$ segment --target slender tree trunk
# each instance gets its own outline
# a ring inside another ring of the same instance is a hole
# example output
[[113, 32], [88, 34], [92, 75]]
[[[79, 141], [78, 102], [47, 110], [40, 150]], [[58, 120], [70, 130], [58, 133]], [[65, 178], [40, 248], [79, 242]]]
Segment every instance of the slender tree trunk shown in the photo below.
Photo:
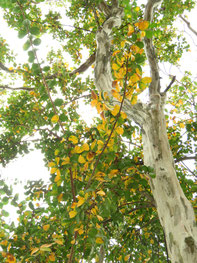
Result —
[[[152, 39], [145, 39], [145, 45], [146, 53], [150, 68], [152, 81], [149, 88], [150, 102], [148, 105], [140, 103], [132, 106], [126, 98], [123, 105], [123, 110], [127, 115], [130, 120], [133, 120], [141, 126], [144, 152], [144, 161], [145, 165], [150, 166], [154, 169], [155, 178], [150, 178], [150, 184], [155, 201], [159, 218], [165, 233], [167, 244], [169, 257], [173, 263], [192, 263], [197, 262], [197, 230], [193, 208], [185, 196], [181, 188], [177, 178], [173, 159], [168, 140], [167, 135], [165, 118], [163, 109], [165, 104], [164, 97], [160, 92], [159, 69], [154, 48], [152, 44]], [[112, 5], [110, 9], [104, 5], [100, 5], [100, 9], [104, 14], [108, 13], [108, 18], [105, 22], [102, 27], [97, 33], [97, 48], [95, 72], [95, 84], [98, 90], [102, 92], [106, 92], [111, 99], [113, 105], [121, 104], [113, 98], [111, 93], [112, 89], [112, 83], [113, 79], [111, 74], [110, 57], [110, 49], [111, 41], [110, 36], [113, 27], [117, 27], [121, 25], [121, 19], [123, 15], [123, 10], [118, 5], [118, 1], [112, 0]], [[148, 0], [145, 12], [144, 20], [151, 21], [154, 9], [157, 4], [163, 2], [158, 0]]]

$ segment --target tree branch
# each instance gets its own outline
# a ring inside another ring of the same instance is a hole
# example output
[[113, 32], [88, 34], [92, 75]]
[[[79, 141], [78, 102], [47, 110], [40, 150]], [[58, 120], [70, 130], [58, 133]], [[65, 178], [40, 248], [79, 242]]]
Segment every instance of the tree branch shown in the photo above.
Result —
[[176, 76], [173, 76], [173, 77], [170, 83], [164, 91], [163, 93], [165, 94], [171, 87], [174, 82], [175, 82], [176, 78]]
[[187, 21], [182, 15], [178, 16], [185, 22], [190, 30], [197, 36], [197, 31], [192, 28], [189, 21]]
[[[107, 19], [102, 26], [98, 31], [96, 35], [97, 44], [96, 63], [94, 72], [95, 78], [95, 85], [98, 91], [102, 93], [106, 93], [110, 99], [110, 103], [107, 102], [109, 107], [113, 107], [122, 103], [116, 99], [112, 95], [112, 91], [113, 87], [112, 85], [113, 79], [111, 71], [111, 35], [113, 28], [121, 26], [121, 21], [124, 14], [123, 9], [117, 6], [117, 1], [113, 1], [111, 8], [111, 15]], [[125, 99], [123, 104], [122, 109], [127, 115], [129, 119], [134, 121], [141, 126], [143, 125], [145, 119], [147, 114], [145, 110], [145, 105], [141, 103], [136, 103], [135, 105], [131, 105], [131, 102], [127, 99]]]
[[[144, 39], [146, 55], [149, 63], [151, 74], [152, 81], [149, 88], [149, 94], [151, 95], [160, 94], [160, 83], [159, 68], [156, 55], [155, 48], [154, 49], [152, 38], [147, 38], [145, 37]], [[149, 21], [151, 23], [153, 19], [154, 9], [163, 1], [161, 0], [148, 0], [148, 2], [145, 9], [144, 19], [145, 21]]]
[[185, 160], [197, 160], [197, 156], [184, 156], [186, 157], [182, 157], [175, 160], [175, 163], [184, 161]]
[[6, 90], [4, 89], [15, 90], [23, 90], [30, 91], [34, 90], [34, 88], [22, 87], [13, 88], [8, 86], [9, 85], [3, 85], [5, 86], [0, 85], [0, 89]]
[[5, 66], [0, 62], [0, 69], [1, 69], [9, 73], [14, 73], [14, 70], [8, 70], [10, 69]]

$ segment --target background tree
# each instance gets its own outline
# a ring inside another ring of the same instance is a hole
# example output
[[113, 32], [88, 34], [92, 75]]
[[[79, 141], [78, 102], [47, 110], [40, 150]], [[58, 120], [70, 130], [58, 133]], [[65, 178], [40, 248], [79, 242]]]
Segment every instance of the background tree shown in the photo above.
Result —
[[[22, 64], [13, 55], [3, 37], [1, 38], [0, 53], [1, 82], [2, 104], [0, 111], [1, 124], [0, 159], [4, 166], [19, 155], [28, 153], [33, 146], [42, 151], [45, 163], [50, 169], [49, 184], [42, 181], [29, 182], [25, 188], [27, 198], [21, 202], [12, 193], [12, 189], [2, 180], [0, 181], [1, 193], [1, 222], [0, 243], [2, 250], [0, 257], [2, 262], [84, 262], [127, 262], [197, 262], [197, 238], [195, 217], [191, 202], [195, 207], [195, 182], [196, 174], [185, 166], [183, 160], [195, 159], [196, 139], [195, 134], [196, 124], [195, 120], [196, 108], [195, 99], [196, 85], [188, 71], [179, 81], [175, 76], [168, 78], [169, 85], [161, 83], [159, 63], [168, 62], [178, 66], [178, 60], [189, 47], [184, 37], [176, 33], [174, 22], [180, 14], [184, 22], [192, 28], [183, 15], [184, 10], [190, 11], [194, 6], [194, 1], [163, 1], [149, 0], [146, 5], [140, 5], [138, 1], [83, 1], [73, 0], [65, 5], [65, 1], [56, 1], [55, 6], [51, 2], [40, 0], [10, 0], [0, 2], [4, 12], [4, 18], [9, 26], [18, 31], [18, 37], [24, 39], [23, 49], [28, 53], [28, 61]], [[96, 108], [99, 115], [95, 118], [93, 125], [87, 125], [80, 116], [80, 102], [82, 101]], [[43, 41], [50, 34], [60, 47], [57, 51], [52, 48], [45, 59], [40, 59], [37, 52]], [[9, 215], [5, 206], [9, 203], [16, 207], [19, 215], [17, 223], [7, 224], [4, 218]], [[23, 86], [15, 87], [3, 83], [11, 75], [11, 83], [22, 81]], [[66, 60], [68, 53], [77, 67], [73, 70]], [[74, 23], [68, 27], [62, 17], [64, 13]], [[150, 67], [151, 78], [143, 73], [147, 62]], [[87, 53], [89, 58], [84, 62], [83, 54]], [[58, 4], [64, 12], [58, 14]], [[50, 10], [44, 15], [44, 7]], [[138, 101], [140, 95], [145, 103]], [[94, 69], [94, 79], [92, 72], [91, 65]], [[83, 74], [87, 69], [89, 74]], [[166, 93], [169, 94], [166, 103]]]

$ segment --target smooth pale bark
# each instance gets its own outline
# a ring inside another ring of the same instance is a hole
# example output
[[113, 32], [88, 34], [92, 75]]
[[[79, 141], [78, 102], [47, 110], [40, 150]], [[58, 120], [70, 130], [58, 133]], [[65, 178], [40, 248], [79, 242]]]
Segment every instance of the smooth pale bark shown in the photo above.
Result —
[[[150, 66], [152, 81], [149, 88], [149, 104], [137, 103], [133, 107], [126, 98], [122, 108], [130, 120], [133, 120], [140, 125], [142, 132], [144, 155], [144, 164], [154, 168], [155, 178], [150, 178], [150, 185], [156, 204], [159, 220], [165, 232], [169, 256], [173, 263], [190, 263], [197, 262], [197, 230], [193, 208], [183, 193], [176, 175], [175, 167], [167, 136], [166, 125], [164, 113], [165, 95], [160, 93], [159, 70], [153, 45], [151, 39], [145, 39], [145, 46], [147, 58]], [[106, 92], [111, 100], [111, 105], [121, 104], [113, 98], [111, 94], [113, 77], [111, 73], [110, 56], [111, 34], [113, 27], [117, 27], [121, 25], [121, 19], [123, 15], [123, 10], [118, 5], [118, 1], [112, 1], [112, 6], [100, 5], [99, 9], [105, 14], [108, 14], [108, 18], [97, 34], [97, 48], [95, 72], [95, 85], [100, 92]], [[163, 1], [153, 0], [149, 0], [146, 7], [145, 14], [145, 19], [151, 21], [153, 12], [155, 5]]]

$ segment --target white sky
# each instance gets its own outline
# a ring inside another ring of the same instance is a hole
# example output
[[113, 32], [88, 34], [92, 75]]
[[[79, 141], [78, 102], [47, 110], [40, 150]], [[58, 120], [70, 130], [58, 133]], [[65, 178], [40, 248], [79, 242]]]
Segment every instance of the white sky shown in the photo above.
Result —
[[[41, 178], [45, 181], [47, 181], [49, 177], [49, 171], [44, 165], [42, 154], [38, 149], [24, 156], [12, 161], [4, 169], [0, 164], [0, 176], [8, 182], [9, 180], [12, 185], [16, 177], [20, 181], [34, 180], [38, 180]], [[23, 62], [27, 61], [27, 52], [23, 52], [22, 48], [25, 41], [24, 39], [18, 39], [17, 32], [7, 27], [5, 23], [2, 18], [2, 13], [0, 9], [0, 34], [6, 39], [10, 46], [14, 51], [20, 55], [20, 61]], [[196, 54], [197, 48], [193, 41], [197, 40], [195, 36], [186, 28], [188, 27], [179, 20], [178, 25], [185, 29], [189, 33], [185, 36], [187, 36], [189, 41], [191, 45], [192, 52], [185, 55], [181, 63], [185, 70], [191, 71], [196, 75], [196, 66], [194, 66], [197, 61], [197, 58], [193, 56]], [[47, 38], [41, 45], [42, 49], [38, 53], [38, 57], [45, 57], [47, 51], [46, 47], [48, 42], [49, 43], [53, 44], [52, 38]], [[82, 105], [81, 110], [82, 116], [88, 121], [86, 117], [88, 115], [89, 117], [90, 111], [94, 117], [96, 111], [92, 108], [87, 108]], [[191, 26], [195, 27], [196, 23], [196, 12], [192, 10], [192, 14], [188, 15], [188, 19], [191, 23]], [[169, 74], [181, 76], [180, 72], [175, 67], [167, 68], [168, 75]], [[23, 193], [23, 188], [21, 183], [14, 192]], [[66, 24], [71, 24], [68, 20]]]

